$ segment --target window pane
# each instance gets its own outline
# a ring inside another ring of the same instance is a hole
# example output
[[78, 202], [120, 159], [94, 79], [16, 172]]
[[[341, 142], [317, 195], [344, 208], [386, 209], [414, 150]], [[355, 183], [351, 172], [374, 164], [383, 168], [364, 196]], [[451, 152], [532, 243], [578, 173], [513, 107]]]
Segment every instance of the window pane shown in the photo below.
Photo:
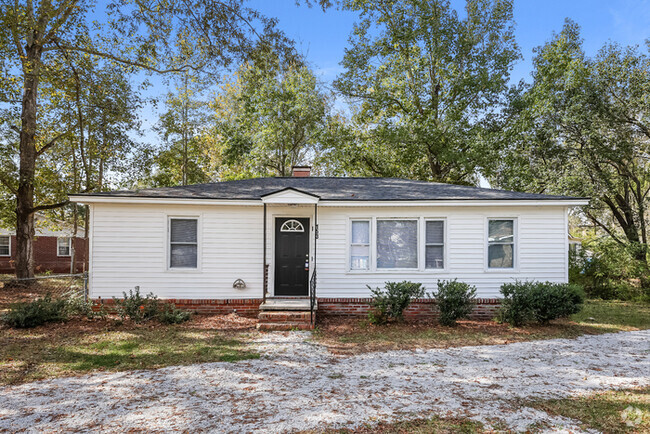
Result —
[[63, 238], [57, 238], [57, 244], [58, 256], [70, 256], [70, 239], [66, 237], [66, 238], [61, 237]]
[[197, 219], [170, 219], [171, 231], [171, 242], [181, 242], [190, 243], [197, 242]]
[[351, 246], [350, 255], [350, 268], [353, 270], [364, 270], [369, 269], [369, 246]]
[[444, 221], [426, 221], [426, 244], [444, 244]]
[[369, 222], [367, 221], [352, 221], [352, 244], [369, 244], [370, 237]]
[[513, 242], [514, 238], [513, 232], [514, 224], [513, 220], [489, 220], [489, 233], [488, 238], [489, 242], [504, 242], [509, 243]]
[[493, 245], [488, 245], [488, 266], [491, 268], [513, 268], [513, 244], [497, 244]]
[[404, 220], [377, 220], [377, 268], [417, 268], [417, 222]]
[[440, 269], [444, 268], [444, 246], [426, 246], [426, 268], [436, 269]]
[[0, 256], [9, 256], [10, 254], [10, 238], [7, 236], [2, 236], [4, 237], [0, 237]]
[[187, 244], [171, 244], [170, 268], [197, 268], [197, 246], [194, 244], [189, 245]]

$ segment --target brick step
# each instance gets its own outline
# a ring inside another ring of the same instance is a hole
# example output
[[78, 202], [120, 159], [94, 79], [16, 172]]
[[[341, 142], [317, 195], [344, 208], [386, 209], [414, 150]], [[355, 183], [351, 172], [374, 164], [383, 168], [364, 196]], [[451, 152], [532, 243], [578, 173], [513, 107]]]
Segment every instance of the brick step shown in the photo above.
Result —
[[313, 328], [310, 322], [258, 322], [257, 329], [261, 331], [280, 331], [303, 330], [312, 330]]
[[308, 311], [260, 311], [258, 315], [258, 319], [262, 322], [283, 322], [287, 321], [294, 322], [309, 322], [311, 318], [310, 312]]

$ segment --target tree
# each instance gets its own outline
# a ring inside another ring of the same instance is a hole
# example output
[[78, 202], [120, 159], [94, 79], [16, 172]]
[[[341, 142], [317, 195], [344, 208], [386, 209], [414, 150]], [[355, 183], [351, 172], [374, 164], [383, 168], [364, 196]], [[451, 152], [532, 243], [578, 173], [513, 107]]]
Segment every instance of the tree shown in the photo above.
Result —
[[521, 86], [511, 96], [503, 127], [503, 151], [493, 160], [499, 162], [492, 178], [495, 183], [505, 188], [591, 197], [590, 205], [582, 210], [585, 216], [630, 252], [632, 257], [642, 265], [641, 280], [644, 287], [650, 287], [648, 260], [648, 195], [650, 191], [650, 105], [647, 98], [650, 93], [650, 57], [637, 47], [623, 47], [609, 42], [591, 59], [584, 54], [578, 25], [568, 20], [562, 31], [546, 44], [536, 50], [532, 85]]
[[[141, 69], [159, 73], [226, 66], [234, 60], [251, 56], [261, 40], [264, 46], [283, 48], [287, 41], [281, 33], [275, 30], [275, 22], [242, 5], [242, 0], [227, 0], [219, 2], [204, 0], [159, 2], [154, 4], [148, 2], [117, 0], [107, 6], [109, 17], [104, 25], [94, 22], [89, 26], [88, 14], [95, 6], [95, 2], [79, 0], [44, 0], [35, 6], [32, 0], [16, 1], [3, 0], [0, 4], [0, 48], [3, 78], [1, 94], [7, 103], [20, 105], [19, 137], [15, 163], [18, 173], [17, 181], [3, 176], [2, 182], [16, 198], [16, 236], [17, 240], [16, 277], [32, 277], [34, 272], [32, 242], [34, 234], [34, 212], [62, 207], [67, 202], [36, 204], [34, 200], [37, 163], [68, 132], [44, 130], [39, 122], [39, 86], [48, 79], [48, 74], [74, 52], [106, 60], [126, 73]], [[186, 38], [190, 33], [193, 40], [184, 42], [193, 56], [179, 60], [177, 40]], [[14, 90], [18, 84], [22, 87], [22, 96]]]
[[361, 13], [361, 22], [356, 25], [342, 63], [346, 71], [335, 81], [335, 87], [355, 104], [354, 122], [359, 132], [354, 142], [346, 144], [346, 149], [333, 153], [344, 156], [341, 162], [352, 175], [357, 173], [459, 183], [477, 183], [477, 171], [483, 156], [483, 122], [500, 108], [507, 86], [510, 69], [519, 56], [513, 33], [512, 2], [505, 0], [469, 0], [466, 4], [466, 18], [461, 18], [447, 0], [375, 0], [350, 0], [343, 3], [346, 8]]
[[309, 68], [294, 59], [284, 61], [272, 55], [262, 62], [245, 64], [241, 67], [233, 80], [224, 85], [214, 104], [216, 123], [214, 134], [218, 154], [222, 156], [222, 177], [245, 176], [289, 176], [293, 165], [302, 164], [314, 159], [319, 147], [320, 137], [325, 126], [329, 109], [326, 95], [321, 90], [316, 78]]
[[153, 161], [153, 173], [149, 174], [149, 183], [153, 186], [168, 186], [194, 184], [207, 182], [211, 179], [210, 166], [203, 134], [207, 128], [208, 119], [206, 111], [208, 105], [201, 98], [202, 85], [198, 81], [198, 77], [187, 70], [177, 77], [176, 93], [168, 93], [165, 102], [166, 110], [161, 116], [156, 129], [163, 139], [163, 148], [157, 151]]

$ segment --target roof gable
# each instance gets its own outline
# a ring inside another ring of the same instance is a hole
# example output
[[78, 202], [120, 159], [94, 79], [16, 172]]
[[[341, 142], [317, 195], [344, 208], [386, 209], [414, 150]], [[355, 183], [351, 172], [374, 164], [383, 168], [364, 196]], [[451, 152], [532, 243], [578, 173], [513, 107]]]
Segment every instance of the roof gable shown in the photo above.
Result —
[[320, 197], [316, 195], [298, 190], [292, 187], [288, 187], [277, 191], [261, 195], [261, 199], [263, 203], [274, 204], [272, 203], [285, 204], [313, 204], [318, 203]]

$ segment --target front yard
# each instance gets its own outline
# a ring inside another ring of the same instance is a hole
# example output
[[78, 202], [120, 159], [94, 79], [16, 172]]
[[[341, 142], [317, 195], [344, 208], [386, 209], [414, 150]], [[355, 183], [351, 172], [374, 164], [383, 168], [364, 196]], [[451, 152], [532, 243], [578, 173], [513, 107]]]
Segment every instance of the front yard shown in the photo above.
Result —
[[137, 369], [152, 369], [168, 366], [220, 361], [233, 361], [260, 357], [255, 353], [244, 347], [242, 335], [254, 329], [255, 320], [231, 316], [195, 316], [185, 324], [166, 326], [154, 321], [141, 324], [122, 322], [110, 318], [89, 320], [80, 318], [63, 323], [53, 323], [30, 329], [0, 329], [0, 385], [23, 383], [41, 379], [76, 375], [92, 371], [123, 371]]
[[570, 320], [557, 320], [546, 326], [532, 325], [517, 328], [491, 321], [460, 321], [456, 327], [444, 327], [434, 323], [407, 323], [378, 326], [370, 325], [368, 321], [359, 319], [327, 318], [320, 322], [314, 336], [317, 341], [336, 354], [348, 355], [372, 351], [380, 351], [421, 348], [420, 349], [502, 344], [536, 340], [562, 338], [574, 338], [585, 334], [590, 335], [622, 331], [642, 330], [650, 328], [650, 304], [612, 301], [588, 300], [580, 314], [572, 316]]

